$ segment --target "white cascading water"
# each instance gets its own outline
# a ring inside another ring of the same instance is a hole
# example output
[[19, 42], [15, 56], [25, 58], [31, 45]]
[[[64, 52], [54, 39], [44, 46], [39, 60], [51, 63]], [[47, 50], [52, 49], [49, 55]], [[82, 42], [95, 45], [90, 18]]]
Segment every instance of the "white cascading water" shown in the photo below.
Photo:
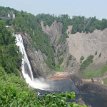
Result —
[[[26, 51], [24, 46], [23, 41], [21, 34], [15, 34], [16, 40], [16, 44], [19, 48], [20, 52], [21, 52], [23, 57], [22, 58], [22, 64], [21, 69], [22, 67], [22, 73], [25, 80], [28, 85], [29, 83], [29, 86], [36, 89], [47, 90], [49, 89], [49, 86], [46, 82], [45, 83], [43, 78], [35, 79], [33, 76], [33, 74], [29, 60], [27, 56]], [[27, 72], [26, 74], [25, 68], [24, 64], [25, 66], [25, 62], [27, 65], [29, 70], [29, 74]], [[28, 75], [30, 74], [30, 76]]]

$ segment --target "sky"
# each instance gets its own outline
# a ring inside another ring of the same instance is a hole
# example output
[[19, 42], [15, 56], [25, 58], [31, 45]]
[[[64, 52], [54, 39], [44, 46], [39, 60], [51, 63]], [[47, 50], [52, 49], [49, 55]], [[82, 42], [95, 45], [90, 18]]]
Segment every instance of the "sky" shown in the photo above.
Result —
[[92, 17], [95, 16], [100, 19], [105, 18], [107, 18], [107, 0], [0, 0], [0, 6], [10, 7], [15, 9], [20, 10], [26, 11], [35, 15], [39, 14], [40, 13], [44, 13], [48, 14], [47, 13], [56, 15], [67, 14], [71, 17], [73, 16], [77, 16], [79, 15], [88, 17]]

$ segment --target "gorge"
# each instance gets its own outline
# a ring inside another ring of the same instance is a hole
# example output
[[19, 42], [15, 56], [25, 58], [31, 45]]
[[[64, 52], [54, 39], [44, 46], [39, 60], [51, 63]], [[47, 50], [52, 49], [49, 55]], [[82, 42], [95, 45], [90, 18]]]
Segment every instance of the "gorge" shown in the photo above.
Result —
[[[101, 107], [103, 104], [103, 107], [106, 107], [107, 104], [104, 102], [106, 102], [105, 100], [107, 96], [105, 96], [105, 92], [107, 89], [104, 88], [104, 89], [99, 86], [96, 84], [89, 84], [91, 83], [87, 84], [88, 83], [75, 86], [76, 83], [77, 85], [77, 81], [75, 82], [70, 82], [70, 80], [68, 79], [64, 80], [66, 79], [62, 79], [59, 81], [60, 80], [55, 81], [51, 81], [51, 82], [44, 80], [46, 79], [38, 78], [34, 78], [33, 75], [30, 63], [29, 62], [25, 49], [23, 44], [23, 40], [21, 34], [15, 34], [16, 40], [16, 45], [19, 46], [20, 50], [21, 51], [23, 56], [22, 63], [22, 73], [25, 80], [28, 85], [33, 88], [38, 89], [39, 94], [42, 94], [46, 92], [62, 92], [71, 91], [75, 91], [78, 97], [82, 98], [86, 104], [91, 105], [93, 107]], [[71, 79], [74, 81], [76, 79], [75, 75], [73, 80], [71, 76]], [[77, 77], [78, 81], [80, 82], [80, 81]], [[93, 98], [93, 101], [90, 100]], [[23, 64], [26, 63], [27, 65]], [[27, 70], [25, 69], [26, 67], [27, 69]], [[77, 86], [78, 88], [78, 89], [76, 88]], [[97, 102], [100, 101], [99, 103]], [[79, 88], [79, 92], [78, 90]], [[64, 85], [65, 84], [67, 85]]]
[[[103, 104], [103, 107], [106, 107], [106, 103], [105, 103], [106, 101], [105, 100], [107, 96], [105, 95], [106, 89], [107, 88], [100, 88], [102, 87], [96, 84], [92, 84], [88, 83], [84, 84], [82, 83], [78, 85], [77, 83], [81, 81], [81, 80], [77, 79], [79, 80], [75, 82], [76, 77], [74, 75], [74, 79], [73, 80], [71, 75], [71, 77], [72, 81], [69, 80], [69, 76], [66, 80], [62, 78], [61, 80], [51, 81], [48, 80], [48, 81], [42, 78], [34, 78], [33, 75], [31, 66], [28, 58], [26, 52], [23, 42], [23, 40], [21, 34], [15, 34], [16, 39], [16, 43], [20, 50], [23, 56], [22, 63], [22, 73], [25, 80], [28, 85], [29, 83], [29, 86], [33, 88], [38, 89], [39, 94], [42, 94], [48, 91], [49, 92], [60, 92], [71, 91], [75, 91], [77, 95], [78, 96], [84, 100], [86, 104], [91, 105], [93, 107], [101, 107]], [[91, 101], [92, 97], [95, 100]], [[99, 99], [100, 101], [98, 104]], [[52, 78], [51, 76], [50, 80]], [[25, 64], [26, 62], [26, 66]], [[78, 86], [78, 90], [77, 88]], [[28, 69], [25, 69], [26, 68]], [[64, 85], [65, 84], [67, 85]], [[72, 84], [74, 85], [71, 85]]]
[[[64, 92], [68, 91], [69, 92], [74, 91], [78, 98], [76, 99], [82, 98], [85, 104], [89, 105], [93, 107], [107, 107], [107, 95], [106, 93], [107, 89], [106, 82], [107, 76], [106, 78], [107, 72], [107, 48], [106, 44], [107, 40], [107, 24], [106, 26], [107, 21], [106, 19], [102, 20], [99, 20], [94, 17], [88, 18], [78, 16], [71, 19], [68, 15], [62, 15], [57, 17], [47, 14], [40, 14], [36, 16], [32, 15], [32, 14], [21, 11], [21, 12], [10, 8], [6, 8], [0, 7], [0, 20], [5, 21], [6, 25], [5, 29], [13, 34], [16, 39], [5, 36], [7, 35], [2, 34], [0, 43], [3, 45], [0, 51], [2, 61], [0, 62], [1, 66], [5, 70], [11, 72], [17, 75], [17, 72], [22, 75], [29, 87], [44, 95], [47, 92], [51, 93]], [[9, 59], [10, 57], [15, 56], [20, 54], [19, 51], [21, 52], [21, 60], [19, 57], [14, 60], [14, 58]], [[17, 47], [14, 46], [16, 50], [10, 45], [16, 43]], [[100, 84], [99, 80], [103, 81], [104, 85]], [[5, 50], [8, 44], [9, 50]], [[17, 70], [12, 69], [16, 65]], [[8, 52], [9, 56], [4, 57]], [[17, 61], [13, 66], [12, 61], [14, 62]], [[4, 29], [1, 25], [1, 29], [5, 30]], [[83, 25], [83, 21], [85, 21], [84, 23]], [[13, 40], [12, 42], [11, 44], [11, 40]], [[12, 63], [6, 63], [11, 62]]]

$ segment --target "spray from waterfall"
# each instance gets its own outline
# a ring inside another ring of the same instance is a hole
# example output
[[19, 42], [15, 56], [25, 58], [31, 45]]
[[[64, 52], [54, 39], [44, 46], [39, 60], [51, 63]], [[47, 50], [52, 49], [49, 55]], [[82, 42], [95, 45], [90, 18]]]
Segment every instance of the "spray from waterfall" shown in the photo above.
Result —
[[[27, 54], [24, 46], [23, 41], [21, 34], [15, 34], [16, 40], [16, 44], [19, 48], [19, 49], [22, 54], [22, 66], [21, 67], [23, 76], [27, 84], [29, 84], [30, 87], [38, 89], [45, 90], [45, 89], [48, 90], [49, 89], [49, 85], [45, 82], [46, 81], [42, 78], [35, 79], [33, 76], [32, 68], [31, 67]], [[26, 71], [26, 66], [24, 65], [27, 65], [28, 71]]]

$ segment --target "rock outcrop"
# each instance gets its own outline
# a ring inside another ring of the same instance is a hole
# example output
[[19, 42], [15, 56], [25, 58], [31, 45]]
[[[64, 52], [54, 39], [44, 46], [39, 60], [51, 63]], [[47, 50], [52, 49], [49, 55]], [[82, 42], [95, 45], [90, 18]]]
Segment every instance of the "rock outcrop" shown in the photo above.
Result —
[[32, 43], [32, 39], [30, 38], [31, 37], [26, 34], [22, 34], [24, 42], [24, 44], [28, 57], [32, 67], [32, 72], [33, 70], [34, 77], [40, 77], [41, 76], [46, 77], [44, 76], [50, 73], [50, 69], [49, 68], [45, 62], [44, 59], [45, 55], [39, 50], [37, 51], [34, 47], [33, 49]]
[[62, 33], [63, 26], [62, 23], [55, 21], [53, 22], [51, 26], [46, 25], [45, 27], [43, 21], [41, 21], [41, 26], [43, 31], [49, 36], [51, 44], [54, 50], [55, 63], [56, 65], [60, 65], [63, 69], [63, 71], [71, 72], [73, 73], [78, 71], [79, 69], [78, 63], [77, 62], [74, 56], [70, 55], [69, 52], [68, 44], [66, 40], [65, 34]]
[[69, 38], [67, 39], [69, 47], [69, 50], [70, 54], [74, 56], [78, 62], [79, 63], [80, 63], [80, 59], [82, 55], [84, 57], [84, 61], [88, 56], [92, 55], [94, 56], [93, 63], [97, 64], [102, 63], [106, 63], [107, 61], [107, 29], [106, 29], [102, 31], [98, 30], [96, 30], [92, 33], [86, 33], [88, 34], [84, 33], [68, 34], [69, 36]]

